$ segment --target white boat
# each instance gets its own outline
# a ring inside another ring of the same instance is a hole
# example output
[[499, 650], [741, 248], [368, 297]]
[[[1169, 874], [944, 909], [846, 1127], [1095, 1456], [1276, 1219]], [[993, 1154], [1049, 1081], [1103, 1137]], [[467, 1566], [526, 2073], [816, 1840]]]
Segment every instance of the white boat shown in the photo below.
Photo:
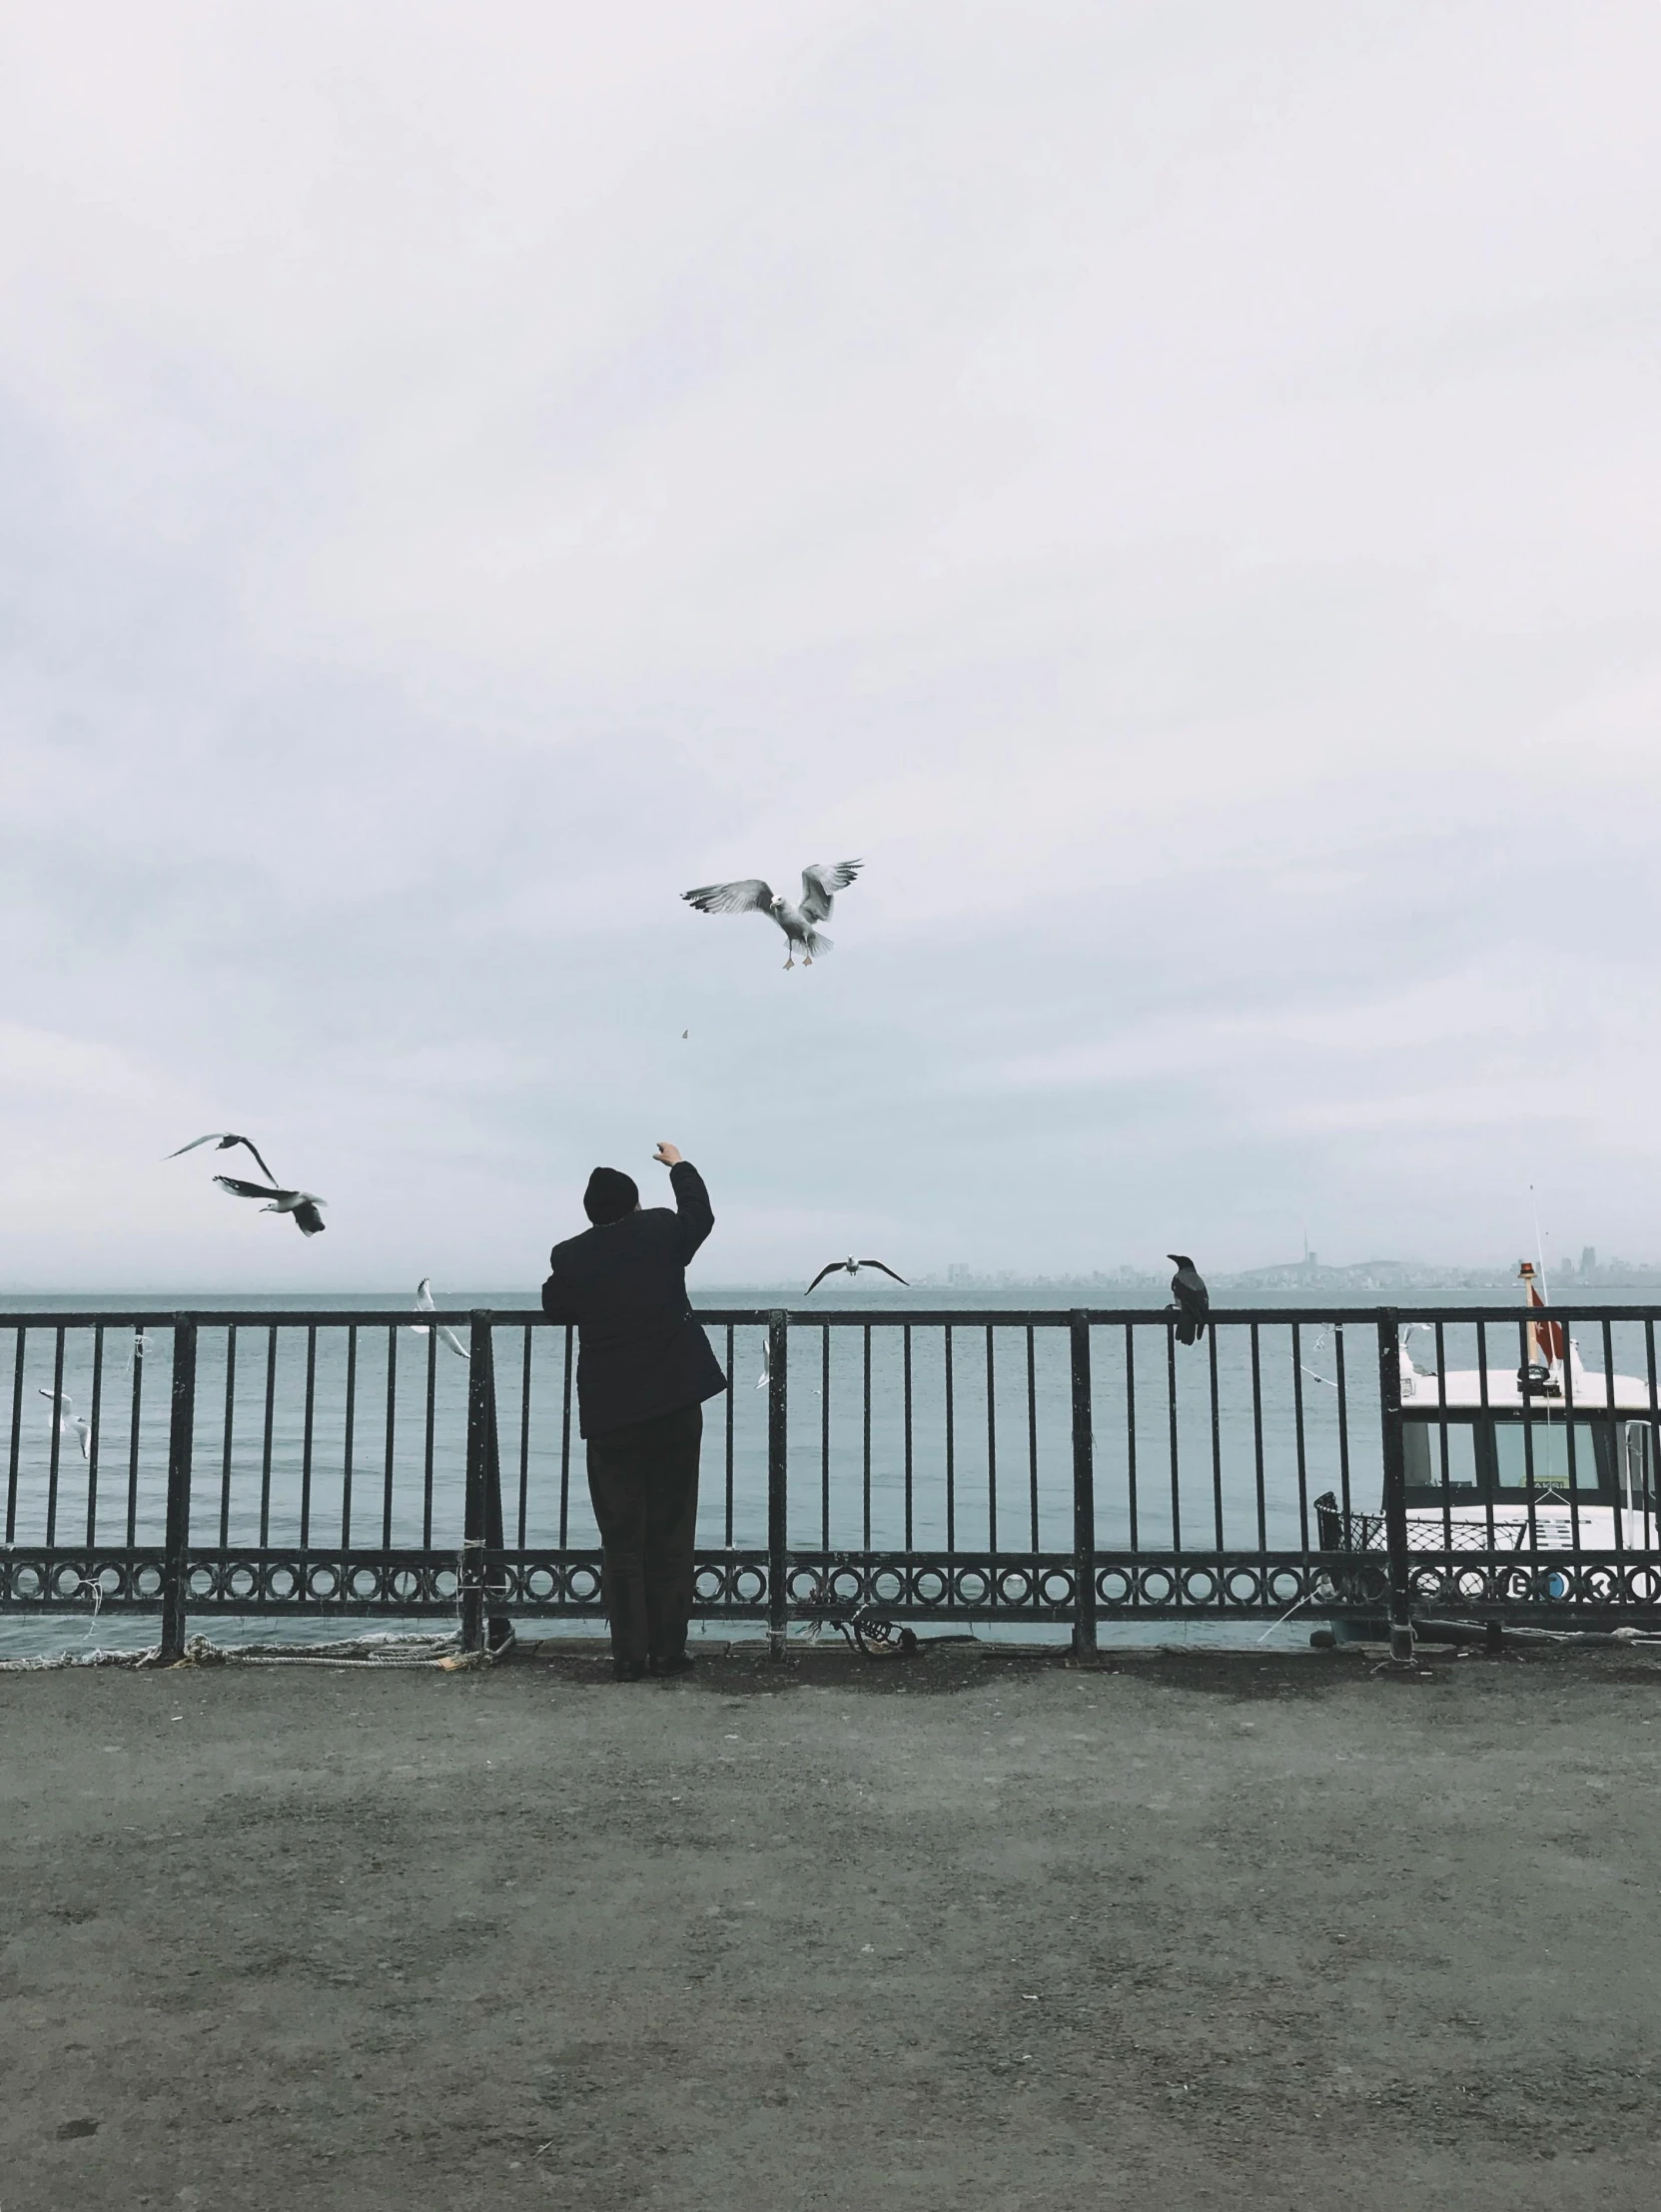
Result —
[[[1402, 1424], [1408, 1545], [1414, 1551], [1657, 1553], [1661, 1540], [1655, 1485], [1656, 1446], [1661, 1410], [1649, 1377], [1587, 1369], [1571, 1332], [1549, 1316], [1530, 1263], [1523, 1262], [1521, 1277], [1528, 1313], [1525, 1362], [1437, 1372], [1417, 1366], [1411, 1357], [1412, 1329], [1405, 1333], [1401, 1353]], [[1384, 1548], [1382, 1514], [1341, 1514], [1330, 1496], [1320, 1502], [1322, 1548], [1375, 1551]], [[1489, 1323], [1489, 1349], [1502, 1330]]]

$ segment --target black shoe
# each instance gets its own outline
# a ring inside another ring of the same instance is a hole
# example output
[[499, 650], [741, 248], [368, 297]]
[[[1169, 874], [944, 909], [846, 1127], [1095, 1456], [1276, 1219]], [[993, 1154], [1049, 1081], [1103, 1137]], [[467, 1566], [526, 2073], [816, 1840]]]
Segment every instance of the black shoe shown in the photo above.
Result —
[[694, 1670], [695, 1662], [690, 1655], [683, 1651], [677, 1654], [664, 1658], [653, 1657], [649, 1663], [651, 1674], [656, 1677], [671, 1677], [681, 1675]]
[[613, 1664], [614, 1679], [619, 1683], [634, 1682], [646, 1679], [648, 1672], [647, 1662], [638, 1660], [616, 1660]]

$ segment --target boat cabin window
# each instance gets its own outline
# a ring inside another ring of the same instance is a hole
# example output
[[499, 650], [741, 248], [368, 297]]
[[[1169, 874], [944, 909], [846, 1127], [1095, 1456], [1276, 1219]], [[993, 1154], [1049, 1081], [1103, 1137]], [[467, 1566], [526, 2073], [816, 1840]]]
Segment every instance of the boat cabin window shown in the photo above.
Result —
[[[1441, 1432], [1438, 1424], [1411, 1420], [1403, 1422], [1405, 1480], [1408, 1490], [1434, 1488], [1439, 1492], [1442, 1483]], [[1447, 1482], [1451, 1487], [1474, 1489], [1477, 1482], [1474, 1423], [1449, 1421], [1446, 1425], [1447, 1455]]]
[[1530, 1421], [1525, 1435], [1522, 1422], [1494, 1422], [1493, 1427], [1496, 1490], [1526, 1491], [1531, 1449], [1533, 1485], [1568, 1487], [1571, 1481], [1569, 1428], [1573, 1429], [1573, 1483], [1578, 1490], [1611, 1488], [1608, 1424], [1580, 1418], [1571, 1424], [1558, 1418]]

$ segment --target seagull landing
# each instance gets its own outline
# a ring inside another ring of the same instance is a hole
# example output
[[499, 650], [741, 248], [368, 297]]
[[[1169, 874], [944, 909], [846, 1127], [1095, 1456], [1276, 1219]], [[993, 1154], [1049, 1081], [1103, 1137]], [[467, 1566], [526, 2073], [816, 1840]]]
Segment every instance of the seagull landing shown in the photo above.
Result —
[[698, 888], [682, 894], [683, 899], [701, 912], [712, 914], [758, 912], [766, 914], [786, 936], [789, 949], [785, 969], [794, 967], [797, 947], [802, 948], [804, 965], [811, 965], [815, 955], [832, 949], [832, 941], [818, 931], [817, 925], [830, 917], [835, 895], [852, 883], [863, 863], [857, 859], [837, 864], [813, 864], [803, 870], [801, 904], [793, 906], [761, 879], [748, 879]]
[[855, 1258], [850, 1256], [845, 1260], [829, 1263], [819, 1272], [805, 1294], [810, 1294], [831, 1272], [844, 1271], [853, 1277], [863, 1268], [876, 1269], [902, 1285], [906, 1285], [906, 1280], [880, 1260]]
[[60, 1436], [66, 1440], [73, 1435], [78, 1438], [81, 1457], [86, 1462], [90, 1457], [90, 1425], [86, 1419], [75, 1414], [72, 1400], [67, 1393], [55, 1395], [52, 1390], [41, 1387], [38, 1394], [55, 1403], [57, 1412], [56, 1426]]
[[245, 1198], [266, 1198], [269, 1202], [260, 1210], [292, 1214], [303, 1235], [311, 1237], [327, 1228], [318, 1209], [328, 1202], [315, 1194], [298, 1189], [285, 1189], [218, 1174], [213, 1180], [230, 1194]]
[[[415, 1298], [415, 1308], [418, 1312], [431, 1313], [436, 1311], [429, 1278], [422, 1277], [417, 1287]], [[435, 1332], [449, 1349], [465, 1361], [470, 1357], [468, 1350], [448, 1327], [438, 1324]], [[429, 1333], [428, 1328], [421, 1324], [411, 1324], [413, 1332], [423, 1336]]]
[[1184, 1345], [1193, 1345], [1204, 1335], [1209, 1315], [1209, 1291], [1192, 1258], [1187, 1255], [1168, 1253], [1168, 1257], [1177, 1263], [1177, 1271], [1171, 1281], [1176, 1304], [1170, 1309], [1182, 1314], [1176, 1325], [1177, 1340]]
[[275, 1184], [276, 1178], [250, 1137], [233, 1132], [208, 1132], [166, 1157], [177, 1157], [204, 1144], [213, 1143], [219, 1150], [240, 1146], [248, 1150], [266, 1176]]

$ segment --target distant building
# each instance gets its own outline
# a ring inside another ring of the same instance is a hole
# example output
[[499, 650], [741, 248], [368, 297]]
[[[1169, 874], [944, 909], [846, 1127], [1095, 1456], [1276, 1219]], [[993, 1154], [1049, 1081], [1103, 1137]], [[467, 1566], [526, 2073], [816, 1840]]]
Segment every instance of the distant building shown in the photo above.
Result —
[[1582, 1248], [1579, 1266], [1579, 1273], [1583, 1279], [1588, 1279], [1595, 1273], [1597, 1265], [1597, 1255], [1595, 1247], [1588, 1245]]
[[948, 1284], [965, 1284], [972, 1280], [972, 1269], [968, 1263], [949, 1263], [947, 1273]]

